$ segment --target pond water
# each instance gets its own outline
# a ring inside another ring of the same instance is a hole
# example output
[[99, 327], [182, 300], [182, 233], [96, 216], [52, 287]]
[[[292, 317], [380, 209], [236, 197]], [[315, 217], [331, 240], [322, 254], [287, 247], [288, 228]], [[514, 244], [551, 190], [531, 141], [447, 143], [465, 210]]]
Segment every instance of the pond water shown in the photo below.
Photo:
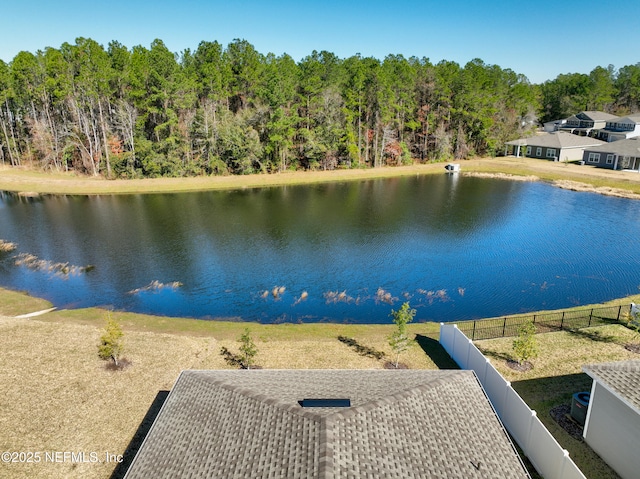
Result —
[[46, 298], [62, 309], [97, 306], [161, 315], [274, 322], [322, 322], [389, 323], [389, 312], [408, 300], [421, 321], [451, 321], [581, 305], [637, 293], [640, 279], [640, 202], [564, 190], [542, 184], [444, 174], [404, 178], [217, 192], [113, 196], [52, 196], [25, 198], [6, 193], [0, 194], [0, 239], [17, 243], [16, 251], [0, 254], [0, 285]]

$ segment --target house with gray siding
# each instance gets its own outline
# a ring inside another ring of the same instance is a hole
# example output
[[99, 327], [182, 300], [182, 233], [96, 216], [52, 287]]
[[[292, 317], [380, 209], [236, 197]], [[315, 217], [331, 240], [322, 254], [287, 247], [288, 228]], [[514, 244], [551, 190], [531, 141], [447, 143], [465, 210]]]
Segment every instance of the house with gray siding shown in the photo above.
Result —
[[585, 148], [583, 156], [583, 162], [587, 165], [617, 170], [627, 170], [640, 171], [640, 138], [633, 138], [631, 139], [621, 140], [592, 147]]
[[529, 138], [524, 138], [511, 141], [506, 143], [507, 150], [506, 155], [510, 153], [516, 156], [524, 156], [555, 161], [578, 161], [582, 159], [585, 148], [600, 146], [605, 142], [589, 137], [583, 137], [562, 131], [557, 132], [547, 133]]
[[377, 478], [531, 478], [473, 371], [451, 370], [208, 370], [182, 371], [126, 474], [124, 479], [203, 478]]
[[566, 121], [562, 124], [558, 125], [558, 130], [563, 131], [582, 136], [590, 136], [595, 131], [605, 128], [607, 122], [615, 121], [619, 118], [618, 116], [599, 111], [583, 111], [566, 119]]
[[596, 132], [595, 137], [604, 141], [610, 142], [632, 138], [640, 136], [640, 114], [636, 114], [625, 117], [607, 121], [605, 127]]
[[635, 479], [639, 477], [640, 465], [640, 387], [640, 361], [636, 360], [583, 366], [583, 371], [593, 379], [591, 392], [583, 434], [585, 442], [624, 479]]

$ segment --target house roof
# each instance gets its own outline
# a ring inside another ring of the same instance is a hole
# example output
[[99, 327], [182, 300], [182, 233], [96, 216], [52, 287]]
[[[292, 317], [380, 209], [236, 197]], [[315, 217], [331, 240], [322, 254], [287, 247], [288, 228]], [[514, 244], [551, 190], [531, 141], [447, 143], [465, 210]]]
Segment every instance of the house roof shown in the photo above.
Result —
[[567, 118], [565, 118], [563, 119], [553, 120], [545, 122], [544, 121], [544, 125], [548, 125], [555, 124], [559, 125], [564, 124], [567, 122]]
[[627, 139], [615, 141], [597, 146], [585, 148], [585, 150], [589, 152], [596, 152], [614, 154], [621, 156], [640, 157], [640, 141], [636, 138], [630, 138], [632, 139]]
[[621, 400], [634, 409], [640, 414], [640, 360], [630, 360], [628, 361], [614, 362], [583, 366], [583, 371], [605, 387]]
[[544, 147], [562, 149], [579, 148], [583, 148], [602, 145], [604, 142], [590, 137], [580, 136], [561, 131], [544, 134], [529, 138], [519, 139], [506, 143], [512, 145], [517, 145], [515, 144], [537, 147]]
[[574, 116], [579, 118], [581, 114], [585, 116], [591, 120], [596, 121], [608, 121], [613, 119], [620, 118], [618, 116], [600, 111], [584, 111]]
[[623, 117], [612, 119], [607, 121], [607, 123], [636, 123], [634, 124], [640, 123], [640, 114], [634, 114]]
[[[472, 371], [448, 370], [214, 370], [182, 372], [126, 475], [126, 479], [187, 477], [262, 478], [392, 478], [427, 478], [436, 477], [459, 478], [528, 478], [528, 474]], [[299, 401], [307, 398], [350, 398], [352, 407], [336, 408], [302, 408]]]

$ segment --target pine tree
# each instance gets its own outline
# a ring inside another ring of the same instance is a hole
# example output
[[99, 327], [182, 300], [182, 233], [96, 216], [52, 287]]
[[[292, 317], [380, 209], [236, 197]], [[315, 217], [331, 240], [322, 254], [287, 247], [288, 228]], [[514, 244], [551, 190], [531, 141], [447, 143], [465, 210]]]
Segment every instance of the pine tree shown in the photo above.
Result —
[[123, 338], [124, 334], [118, 321], [112, 317], [110, 313], [107, 313], [107, 323], [100, 339], [100, 343], [98, 347], [98, 354], [101, 359], [106, 360], [112, 360], [117, 369], [120, 365], [120, 360], [123, 350]]
[[395, 364], [394, 365], [397, 369], [400, 354], [408, 349], [412, 342], [406, 331], [406, 325], [413, 320], [416, 313], [416, 309], [411, 309], [409, 303], [406, 301], [398, 311], [392, 310], [391, 315], [393, 318], [393, 322], [397, 325], [397, 329], [389, 338], [389, 344], [396, 356]]
[[538, 356], [537, 343], [535, 336], [536, 330], [534, 323], [530, 321], [524, 324], [519, 328], [517, 337], [513, 342], [513, 350], [519, 364], [521, 365], [525, 362]]
[[241, 363], [243, 367], [250, 370], [257, 352], [257, 348], [251, 337], [250, 332], [248, 328], [246, 328], [243, 334], [240, 336], [239, 340], [241, 344], [240, 348], [241, 356]]

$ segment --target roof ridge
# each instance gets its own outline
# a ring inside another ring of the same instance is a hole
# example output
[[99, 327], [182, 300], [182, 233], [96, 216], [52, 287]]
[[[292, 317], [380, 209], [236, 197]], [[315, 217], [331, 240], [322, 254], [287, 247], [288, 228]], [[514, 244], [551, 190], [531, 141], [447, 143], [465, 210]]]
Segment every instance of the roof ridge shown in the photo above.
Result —
[[406, 398], [420, 392], [444, 385], [449, 381], [449, 377], [455, 374], [460, 374], [460, 370], [440, 370], [441, 374], [428, 381], [417, 386], [411, 386], [383, 397], [372, 400], [360, 405], [347, 407], [328, 414], [301, 407], [299, 404], [291, 404], [290, 402], [273, 397], [262, 392], [233, 382], [226, 378], [222, 379], [215, 379], [193, 374], [193, 377], [207, 383], [224, 389], [248, 399], [312, 420], [321, 424], [324, 429], [326, 425], [326, 420], [330, 418], [330, 423], [341, 418], [346, 418], [384, 406]]
[[[335, 434], [335, 428], [338, 421], [352, 417], [359, 414], [365, 413], [374, 409], [392, 404], [400, 400], [405, 399], [417, 393], [447, 385], [448, 382], [453, 374], [449, 373], [445, 373], [431, 380], [426, 383], [403, 390], [378, 399], [373, 400], [359, 406], [354, 406], [332, 413], [321, 418], [319, 452], [319, 460], [318, 477], [322, 479], [334, 479], [336, 470], [334, 454]], [[450, 370], [460, 374], [461, 370]]]
[[640, 371], [640, 360], [632, 360], [608, 362], [596, 364], [586, 365], [583, 367], [593, 371], [612, 370], [620, 371], [625, 372], [636, 372]]
[[323, 415], [304, 409], [299, 406], [262, 393], [256, 390], [238, 385], [223, 379], [219, 379], [207, 380], [203, 377], [202, 380], [213, 385], [224, 389], [248, 399], [254, 400], [260, 403], [304, 417], [317, 422], [322, 422]]
[[[405, 399], [415, 394], [442, 386], [446, 385], [452, 373], [446, 374], [446, 373], [417, 386], [412, 386], [384, 397], [372, 400], [358, 406], [354, 406], [337, 411], [326, 416], [325, 419], [330, 419], [334, 421], [338, 419], [348, 418], [360, 413], [365, 412], [384, 406], [391, 404], [400, 400]], [[461, 370], [451, 370], [459, 374]]]

